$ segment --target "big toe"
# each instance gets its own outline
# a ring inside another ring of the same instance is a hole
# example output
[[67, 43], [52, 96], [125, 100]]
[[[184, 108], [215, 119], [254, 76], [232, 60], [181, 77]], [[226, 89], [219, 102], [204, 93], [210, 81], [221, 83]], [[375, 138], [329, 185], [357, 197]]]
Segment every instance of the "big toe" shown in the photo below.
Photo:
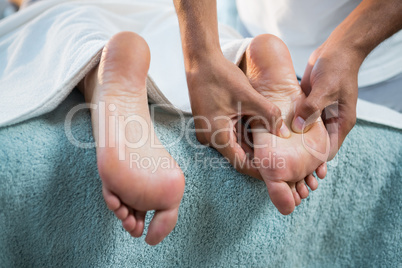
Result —
[[295, 199], [291, 190], [289, 186], [286, 182], [268, 182], [267, 185], [268, 192], [272, 202], [281, 214], [286, 215], [287, 215], [293, 212], [295, 208]]
[[156, 245], [159, 243], [172, 231], [176, 224], [178, 216], [178, 207], [173, 209], [160, 211], [156, 211], [152, 220], [148, 228], [148, 232], [145, 241], [150, 245]]

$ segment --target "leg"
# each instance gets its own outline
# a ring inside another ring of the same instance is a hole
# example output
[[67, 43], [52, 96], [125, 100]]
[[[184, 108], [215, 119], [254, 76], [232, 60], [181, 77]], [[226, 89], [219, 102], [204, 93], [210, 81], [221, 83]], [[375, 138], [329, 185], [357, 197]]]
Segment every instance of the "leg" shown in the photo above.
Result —
[[[122, 222], [123, 226], [132, 236], [137, 237], [141, 236], [143, 231], [145, 215], [148, 210], [155, 210], [155, 214], [149, 226], [146, 242], [152, 245], [158, 244], [164, 237], [170, 233], [176, 224], [179, 206], [184, 190], [184, 177], [181, 170], [171, 156], [163, 147], [155, 135], [149, 111], [146, 88], [146, 80], [150, 58], [149, 49], [145, 41], [139, 36], [130, 32], [123, 32], [113, 36], [104, 49], [99, 66], [89, 73], [81, 85], [86, 101], [98, 105], [98, 109], [92, 109], [91, 114], [94, 138], [97, 144], [97, 161], [99, 173], [103, 183], [103, 194], [107, 205]], [[169, 162], [168, 166], [159, 164]], [[100, 111], [103, 106], [105, 111]]]
[[[261, 175], [266, 183], [271, 200], [281, 213], [288, 214], [294, 210], [295, 205], [300, 204], [300, 198], [308, 197], [308, 190], [304, 182], [304, 177], [312, 189], [317, 188], [317, 182], [311, 174], [317, 169], [317, 175], [323, 178], [327, 171], [323, 164], [328, 157], [329, 147], [329, 140], [327, 132], [322, 122], [319, 120], [313, 123], [311, 129], [303, 134], [292, 133], [289, 139], [283, 139], [272, 135], [264, 130], [263, 124], [255, 123], [251, 125], [253, 132], [254, 154], [260, 165], [259, 170]], [[281, 109], [285, 123], [291, 131], [291, 121], [295, 108], [305, 97], [296, 78], [289, 52], [285, 44], [277, 37], [270, 35], [260, 35], [253, 40], [247, 50], [241, 66], [248, 77], [252, 86], [258, 91]]]

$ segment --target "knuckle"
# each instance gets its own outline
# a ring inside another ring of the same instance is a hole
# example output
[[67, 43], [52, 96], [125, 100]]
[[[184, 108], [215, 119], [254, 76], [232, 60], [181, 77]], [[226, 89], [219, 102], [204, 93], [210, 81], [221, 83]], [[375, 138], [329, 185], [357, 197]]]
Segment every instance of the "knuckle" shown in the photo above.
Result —
[[271, 115], [275, 117], [276, 118], [280, 118], [281, 116], [281, 110], [275, 105], [270, 105], [269, 111]]
[[222, 134], [224, 133], [221, 133], [217, 134], [214, 138], [214, 143], [216, 143], [216, 145], [223, 146], [223, 148], [226, 148], [224, 147], [229, 146], [228, 143], [228, 138], [224, 135]]
[[332, 81], [332, 85], [331, 83], [326, 89], [327, 95], [331, 96], [338, 93], [342, 87], [342, 85], [337, 81]]
[[320, 111], [320, 107], [317, 101], [313, 100], [308, 100], [307, 98], [305, 105], [305, 107], [309, 113], [316, 113], [314, 112]]

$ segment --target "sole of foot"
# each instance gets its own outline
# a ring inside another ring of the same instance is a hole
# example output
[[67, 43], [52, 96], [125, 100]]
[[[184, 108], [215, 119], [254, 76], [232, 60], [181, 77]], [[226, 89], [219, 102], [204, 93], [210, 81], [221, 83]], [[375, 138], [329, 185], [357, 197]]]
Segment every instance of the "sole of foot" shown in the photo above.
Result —
[[121, 32], [112, 37], [103, 50], [99, 65], [86, 76], [84, 83], [84, 93], [86, 101], [96, 105], [97, 109], [92, 109], [91, 114], [94, 138], [97, 144], [97, 161], [99, 173], [103, 184], [103, 196], [108, 207], [122, 222], [124, 228], [134, 237], [142, 236], [147, 211], [154, 210], [154, 215], [149, 225], [145, 241], [151, 245], [155, 245], [162, 241], [173, 229], [177, 222], [179, 206], [184, 192], [184, 176], [179, 166], [157, 138], [150, 116], [147, 97], [146, 80], [150, 62], [150, 51], [144, 39], [132, 32]]
[[[267, 186], [268, 192], [273, 203], [282, 214], [289, 214], [294, 211], [295, 206], [300, 204], [302, 199], [306, 198], [309, 193], [306, 183], [314, 191], [319, 185], [312, 174], [315, 170], [318, 177], [324, 178], [326, 174], [326, 161], [329, 151], [329, 138], [325, 127], [320, 119], [313, 123], [308, 132], [300, 134], [291, 131], [289, 138], [281, 138], [271, 134], [260, 123], [252, 124], [254, 148], [254, 155], [259, 163], [259, 171]], [[305, 95], [301, 89], [296, 77], [289, 51], [284, 43], [275, 36], [266, 34], [255, 37], [248, 47], [241, 66], [248, 77], [254, 89], [280, 108], [284, 122], [290, 131], [295, 109], [299, 103], [305, 99]]]

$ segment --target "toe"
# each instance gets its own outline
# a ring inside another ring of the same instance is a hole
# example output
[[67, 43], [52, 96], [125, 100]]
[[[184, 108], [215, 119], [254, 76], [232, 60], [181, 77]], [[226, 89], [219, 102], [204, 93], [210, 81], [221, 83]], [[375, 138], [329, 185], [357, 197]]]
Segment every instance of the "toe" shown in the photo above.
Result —
[[135, 229], [136, 225], [136, 220], [133, 214], [131, 213], [122, 221], [122, 225], [125, 230], [131, 234], [131, 232]]
[[307, 184], [312, 191], [316, 190], [318, 187], [318, 183], [316, 178], [311, 174], [309, 175], [305, 178], [306, 185]]
[[281, 214], [286, 215], [292, 213], [295, 207], [295, 200], [292, 193], [291, 189], [287, 183], [285, 182], [276, 182], [268, 181], [270, 182], [266, 182], [268, 191], [270, 197], [272, 202]]
[[107, 206], [111, 211], [114, 211], [118, 209], [121, 205], [120, 199], [104, 186], [103, 185], [102, 190], [103, 196]]
[[162, 241], [173, 229], [177, 221], [178, 215], [178, 207], [170, 210], [156, 211], [152, 220], [148, 228], [148, 232], [145, 241], [150, 245], [156, 245]]
[[327, 163], [325, 162], [319, 166], [316, 170], [316, 172], [317, 176], [321, 179], [324, 179], [327, 173]]
[[142, 234], [144, 229], [146, 212], [140, 211], [136, 211], [134, 214], [134, 216], [136, 220], [136, 224], [135, 228], [131, 231], [131, 235], [134, 237], [140, 237]]
[[123, 203], [118, 209], [114, 211], [114, 213], [118, 219], [123, 220], [125, 220], [129, 214], [129, 209], [128, 211], [127, 205], [126, 207]]
[[292, 189], [293, 196], [295, 201], [295, 205], [298, 206], [301, 204], [301, 198], [297, 191], [296, 190], [295, 188], [293, 191]]
[[302, 199], [304, 199], [308, 197], [309, 193], [308, 189], [304, 182], [304, 180], [300, 180], [302, 181], [297, 182], [296, 187], [296, 189]]

